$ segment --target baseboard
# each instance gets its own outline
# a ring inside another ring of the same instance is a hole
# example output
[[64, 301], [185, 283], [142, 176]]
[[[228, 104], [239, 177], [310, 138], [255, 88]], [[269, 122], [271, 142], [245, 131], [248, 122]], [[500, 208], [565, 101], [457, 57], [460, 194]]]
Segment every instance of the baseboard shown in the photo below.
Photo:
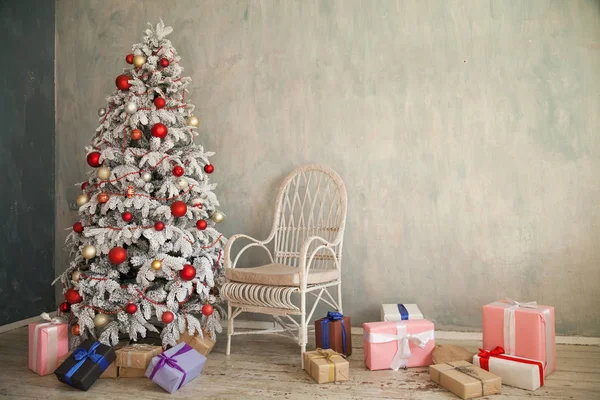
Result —
[[[19, 328], [26, 326], [30, 323], [39, 322], [43, 320], [39, 315], [30, 318], [18, 321], [16, 321], [12, 323], [0, 326], [0, 334], [6, 332]], [[49, 313], [50, 317], [52, 318], [56, 316], [57, 312], [53, 312]]]

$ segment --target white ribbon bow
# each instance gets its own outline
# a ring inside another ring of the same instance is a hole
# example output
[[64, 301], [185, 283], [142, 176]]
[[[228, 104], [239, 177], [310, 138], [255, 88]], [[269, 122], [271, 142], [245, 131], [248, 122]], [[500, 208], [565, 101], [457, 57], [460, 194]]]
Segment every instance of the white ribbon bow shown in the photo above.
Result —
[[512, 305], [504, 309], [504, 349], [507, 355], [515, 355], [515, 341], [516, 337], [515, 330], [516, 326], [515, 321], [515, 311], [519, 308], [526, 308], [537, 309], [537, 301], [525, 302], [519, 302], [509, 298], [505, 299], [505, 301]]
[[364, 331], [364, 336], [365, 340], [371, 343], [384, 343], [394, 341], [398, 341], [398, 349], [390, 365], [390, 368], [395, 371], [401, 368], [406, 368], [408, 364], [408, 359], [411, 357], [410, 342], [422, 349], [426, 346], [429, 341], [434, 339], [434, 331], [432, 330], [415, 334], [407, 333], [406, 322], [396, 322], [397, 334], [376, 333]]
[[50, 323], [55, 324], [66, 323], [67, 321], [66, 317], [58, 316], [51, 318], [49, 313], [45, 312], [43, 312], [40, 316], [41, 316], [41, 318], [49, 322]]

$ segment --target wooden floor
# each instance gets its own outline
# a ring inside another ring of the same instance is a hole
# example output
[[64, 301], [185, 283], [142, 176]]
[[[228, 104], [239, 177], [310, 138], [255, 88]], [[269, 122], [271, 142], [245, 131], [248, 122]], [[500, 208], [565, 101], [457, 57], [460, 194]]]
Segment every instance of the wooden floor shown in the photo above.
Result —
[[[304, 399], [326, 398], [331, 399], [454, 399], [453, 395], [429, 381], [427, 368], [418, 368], [395, 372], [391, 371], [369, 372], [363, 365], [362, 336], [353, 336], [354, 352], [350, 359], [351, 381], [336, 384], [318, 385], [299, 367], [298, 347], [290, 340], [274, 336], [235, 336], [232, 346], [232, 355], [228, 357], [224, 354], [225, 340], [221, 339], [209, 357], [201, 376], [171, 395], [146, 378], [100, 379], [86, 394], [61, 383], [52, 375], [41, 377], [30, 371], [27, 366], [28, 350], [27, 328], [21, 328], [0, 335], [0, 397], [20, 399], [153, 399], [236, 399], [259, 398]], [[600, 399], [600, 347], [591, 346], [557, 345], [557, 371], [547, 378], [546, 385], [535, 392], [530, 392], [505, 386], [501, 395], [486, 397], [492, 399], [530, 399], [537, 397], [548, 399]], [[453, 342], [476, 352], [479, 342]]]

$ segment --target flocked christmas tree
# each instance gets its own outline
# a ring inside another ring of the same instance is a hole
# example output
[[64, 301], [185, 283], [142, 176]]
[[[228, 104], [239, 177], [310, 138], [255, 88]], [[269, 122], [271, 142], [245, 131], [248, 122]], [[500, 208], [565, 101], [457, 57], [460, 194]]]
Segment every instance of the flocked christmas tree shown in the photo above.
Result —
[[216, 185], [209, 183], [208, 177], [214, 170], [207, 157], [214, 155], [193, 142], [199, 120], [192, 114], [194, 107], [185, 97], [191, 78], [181, 76], [180, 58], [169, 40], [165, 38], [173, 30], [161, 22], [147, 30], [142, 43], [133, 46], [133, 53], [126, 56], [126, 62], [133, 65], [116, 78], [117, 89], [107, 98], [107, 107], [99, 110], [100, 123], [86, 152], [88, 164], [95, 169], [81, 185], [83, 192], [77, 199], [80, 221], [75, 223], [66, 243], [74, 258], [67, 269], [59, 278], [62, 282], [66, 301], [61, 306], [61, 312], [72, 314], [70, 319], [73, 345], [88, 337], [95, 337], [105, 344], [117, 344], [120, 334], [135, 340], [162, 326], [162, 345], [174, 345], [182, 332], [215, 335], [215, 331], [220, 331], [219, 312], [212, 307], [218, 300], [218, 289], [223, 278], [221, 257], [224, 238], [213, 226], [225, 219], [213, 191]]

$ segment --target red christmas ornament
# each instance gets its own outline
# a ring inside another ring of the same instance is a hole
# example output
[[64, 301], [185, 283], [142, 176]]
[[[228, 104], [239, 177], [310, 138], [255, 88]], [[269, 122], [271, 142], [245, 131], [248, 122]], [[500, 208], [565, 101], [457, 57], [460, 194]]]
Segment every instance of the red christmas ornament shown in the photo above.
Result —
[[208, 174], [210, 174], [214, 172], [214, 166], [212, 164], [208, 164], [204, 166], [204, 171]]
[[84, 228], [81, 222], [77, 222], [73, 224], [73, 231], [77, 233], [82, 233], [84, 229]]
[[158, 97], [154, 100], [154, 104], [157, 109], [162, 109], [166, 104], [166, 100], [162, 97]]
[[131, 212], [124, 212], [123, 214], [122, 212], [122, 217], [123, 221], [128, 222], [130, 222], [132, 220], [133, 216]]
[[184, 168], [178, 165], [173, 168], [172, 172], [174, 176], [179, 177], [183, 175], [185, 171], [184, 172]]
[[125, 308], [126, 313], [130, 314], [134, 314], [138, 309], [137, 305], [133, 303], [128, 303]]
[[154, 225], [155, 230], [160, 231], [161, 231], [165, 228], [165, 224], [161, 221], [156, 221]]
[[196, 224], [197, 229], [201, 230], [205, 230], [207, 227], [207, 222], [203, 219], [199, 220], [198, 220]]
[[161, 319], [163, 323], [168, 324], [174, 321], [174, 315], [171, 311], [167, 311], [162, 314]]
[[152, 135], [155, 137], [161, 138], [161, 139], [165, 138], [168, 132], [168, 129], [164, 124], [160, 123], [156, 123], [158, 124], [154, 124], [151, 130]]
[[160, 61], [160, 63], [161, 67], [165, 68], [169, 66], [169, 62], [166, 58], [162, 58]]
[[142, 139], [143, 135], [143, 133], [141, 130], [137, 129], [133, 129], [130, 135], [132, 140], [138, 140]]
[[133, 64], [133, 60], [134, 56], [133, 54], [128, 54], [126, 57], [126, 62], [129, 64]]
[[121, 90], [128, 90], [131, 86], [129, 82], [130, 77], [126, 75], [119, 75], [116, 79], [115, 83], [117, 88]]
[[102, 192], [97, 195], [97, 199], [98, 203], [102, 204], [106, 203], [110, 199], [110, 195], [104, 192]]
[[171, 213], [176, 217], [181, 217], [185, 215], [187, 211], [187, 204], [182, 201], [176, 201], [171, 204], [170, 209], [171, 207]]
[[214, 311], [214, 307], [210, 304], [206, 303], [208, 304], [203, 305], [202, 310], [202, 314], [208, 317], [208, 316], [212, 315]]
[[127, 260], [127, 251], [122, 247], [114, 247], [109, 251], [108, 256], [110, 262], [115, 265], [120, 264]]
[[86, 181], [87, 182], [83, 182], [81, 185], [81, 189], [84, 190], [86, 189], [89, 183]]
[[71, 333], [75, 336], [79, 336], [81, 332], [80, 329], [80, 325], [78, 324], [76, 324], [71, 327]]
[[82, 298], [80, 294], [77, 289], [69, 288], [65, 293], [65, 298], [68, 304], [76, 304], [81, 302]]
[[67, 313], [71, 311], [71, 307], [69, 303], [68, 302], [64, 302], [60, 304], [59, 310], [63, 313]]
[[179, 271], [180, 278], [185, 281], [189, 281], [195, 278], [196, 274], [196, 270], [193, 266], [189, 264], [185, 264], [182, 270]]
[[101, 153], [95, 151], [90, 153], [87, 156], [87, 163], [92, 167], [96, 168], [101, 166], [102, 165], [100, 161], [99, 161]]

